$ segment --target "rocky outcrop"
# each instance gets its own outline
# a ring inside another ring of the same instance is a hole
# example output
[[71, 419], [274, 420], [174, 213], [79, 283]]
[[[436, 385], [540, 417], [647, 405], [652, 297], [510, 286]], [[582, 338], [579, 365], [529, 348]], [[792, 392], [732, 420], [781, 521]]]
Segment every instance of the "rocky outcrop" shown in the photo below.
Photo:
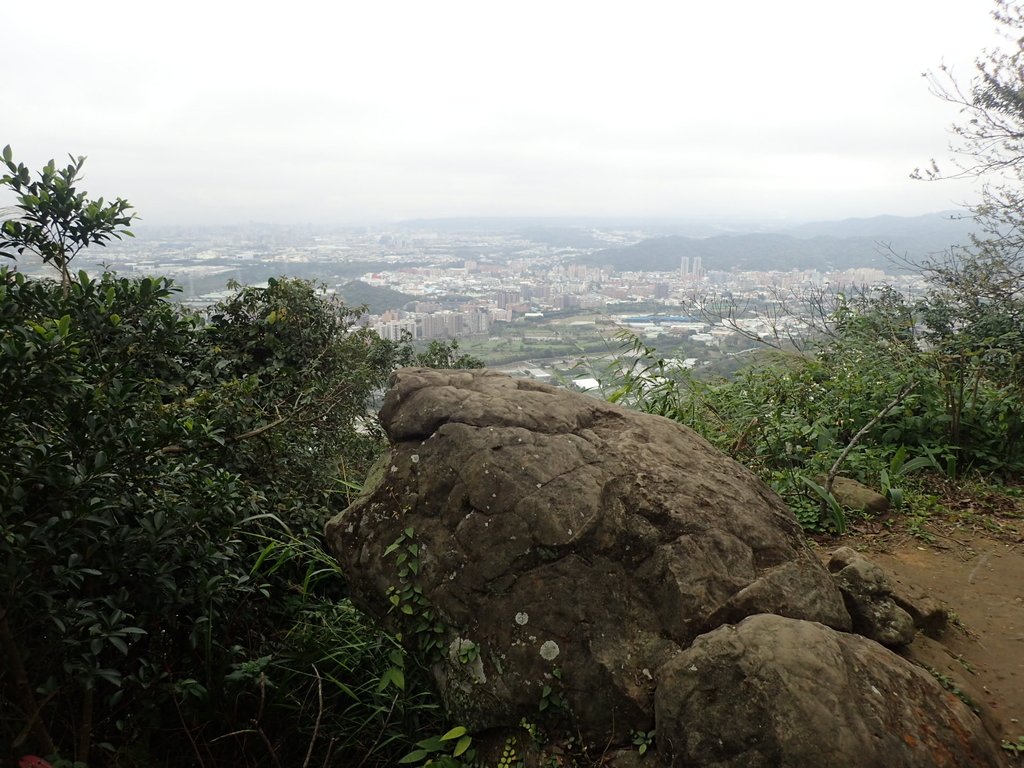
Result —
[[[625, 766], [637, 756], [624, 749], [641, 733], [648, 760], [656, 748], [664, 765], [768, 766], [957, 765], [949, 756], [972, 755], [964, 765], [992, 766], [990, 744], [977, 736], [971, 716], [930, 679], [875, 642], [843, 633], [853, 626], [843, 598], [826, 568], [809, 551], [791, 511], [756, 477], [681, 425], [555, 388], [490, 372], [405, 369], [397, 373], [380, 415], [391, 444], [366, 481], [361, 497], [327, 524], [328, 544], [344, 566], [353, 601], [402, 633], [403, 641], [429, 662], [452, 720], [477, 732], [493, 729], [481, 748], [496, 748], [524, 720], [556, 719]], [[871, 761], [891, 749], [897, 760]]]
[[726, 768], [835, 768], [839, 766], [873, 768], [958, 768], [1002, 765], [1000, 751], [977, 718], [960, 699], [945, 691], [927, 672], [861, 636], [838, 633], [819, 624], [773, 616], [756, 616], [705, 635], [661, 669], [656, 699], [658, 752], [666, 765]]
[[[649, 729], [653, 721], [652, 696], [659, 666], [702, 633], [757, 613], [772, 613], [848, 629], [851, 621], [827, 572], [805, 546], [796, 520], [776, 495], [747, 470], [714, 449], [695, 433], [669, 420], [637, 413], [585, 396], [490, 372], [407, 369], [398, 372], [380, 415], [392, 445], [369, 478], [361, 498], [327, 525], [328, 541], [349, 574], [353, 599], [365, 609], [398, 624], [418, 607], [392, 609], [390, 589], [414, 582], [437, 625], [445, 655], [434, 665], [438, 683], [454, 718], [472, 728], [517, 725], [522, 717], [535, 718], [541, 700], [572, 713], [575, 726], [597, 743], [606, 743], [611, 726], [620, 742], [634, 729]], [[407, 529], [416, 549], [417, 573], [403, 581], [396, 552], [385, 554]]]

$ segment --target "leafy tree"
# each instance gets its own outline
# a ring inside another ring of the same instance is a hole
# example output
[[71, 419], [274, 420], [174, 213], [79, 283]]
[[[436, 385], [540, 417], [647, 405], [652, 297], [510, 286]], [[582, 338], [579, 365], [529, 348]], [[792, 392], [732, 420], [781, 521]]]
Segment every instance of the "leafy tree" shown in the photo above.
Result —
[[[200, 408], [205, 417], [233, 427], [223, 435], [222, 464], [247, 478], [258, 479], [264, 488], [272, 486], [300, 496], [302, 505], [308, 507], [312, 495], [322, 503], [335, 488], [339, 475], [349, 480], [361, 478], [381, 448], [382, 432], [367, 411], [375, 395], [384, 387], [397, 361], [397, 351], [369, 329], [355, 326], [360, 313], [302, 280], [270, 279], [266, 288], [242, 287], [232, 297], [213, 307], [203, 335], [206, 356], [197, 366], [222, 381], [209, 391]], [[310, 520], [318, 531], [321, 520]]]
[[[67, 267], [76, 250], [62, 252], [61, 285], [0, 268], [0, 426], [6, 445], [0, 456], [0, 742], [4, 764], [28, 752], [91, 765], [281, 765], [337, 760], [369, 765], [391, 765], [420, 731], [437, 727], [438, 708], [393, 640], [371, 626], [345, 599], [337, 568], [319, 545], [323, 522], [376, 455], [381, 433], [367, 409], [399, 358], [399, 349], [354, 326], [359, 313], [323, 297], [317, 287], [300, 280], [272, 279], [265, 288], [243, 288], [202, 318], [170, 300], [176, 289], [168, 279], [72, 275]], [[81, 223], [92, 215], [78, 192], [68, 194], [47, 235], [52, 243], [103, 243], [106, 235]], [[31, 216], [55, 201], [23, 195], [20, 202]], [[73, 188], [74, 172], [60, 181]]]
[[[95, 743], [137, 738], [159, 722], [162, 705], [171, 703], [178, 677], [205, 680], [200, 671], [215, 661], [205, 629], [230, 614], [243, 625], [251, 597], [237, 522], [259, 511], [259, 494], [202, 456], [170, 457], [160, 451], [185, 426], [164, 405], [164, 398], [182, 380], [183, 366], [170, 364], [190, 342], [191, 322], [166, 301], [167, 281], [89, 280], [83, 276], [69, 286], [68, 295], [48, 281], [32, 281], [2, 269], [2, 383], [8, 396], [0, 410], [0, 424], [10, 442], [0, 461], [2, 635], [7, 650], [0, 693], [23, 724], [30, 724], [37, 745], [87, 761]], [[238, 630], [221, 627], [229, 636]]]
[[135, 217], [128, 202], [120, 198], [108, 204], [101, 197], [93, 201], [76, 188], [86, 157], [71, 157], [68, 166], [59, 169], [51, 159], [33, 181], [25, 164], [14, 163], [11, 147], [6, 145], [2, 154], [3, 164], [8, 172], [0, 178], [0, 184], [12, 190], [17, 196], [13, 214], [0, 224], [0, 256], [13, 259], [28, 252], [37, 254], [44, 262], [53, 265], [60, 273], [65, 292], [71, 282], [70, 263], [81, 250], [93, 244], [104, 244], [114, 238], [133, 236], [128, 228]]
[[[981, 200], [969, 209], [980, 230], [969, 247], [953, 250], [920, 264], [932, 287], [919, 309], [933, 353], [933, 364], [941, 378], [946, 397], [951, 441], [959, 445], [981, 424], [994, 420], [1005, 426], [1006, 444], [989, 448], [990, 457], [1019, 451], [1024, 429], [1024, 413], [1019, 395], [1024, 388], [1024, 3], [996, 0], [993, 16], [1005, 36], [1005, 47], [987, 53], [976, 61], [976, 76], [964, 86], [946, 66], [928, 76], [934, 93], [960, 108], [962, 119], [952, 127], [957, 140], [954, 172], [944, 173], [934, 161], [929, 169], [914, 174], [924, 178], [973, 177], [983, 181]], [[987, 390], [987, 407], [982, 405]]]
[[460, 353], [458, 341], [454, 340], [447, 342], [432, 339], [425, 351], [416, 354], [412, 362], [416, 365], [424, 367], [454, 369], [471, 369], [484, 367], [483, 361], [467, 353]]
[[[0, 463], [0, 742], [95, 763], [152, 764], [157, 754], [175, 755], [166, 764], [272, 764], [278, 757], [306, 753], [320, 724], [319, 763], [329, 750], [358, 759], [436, 719], [436, 706], [416, 687], [410, 667], [400, 689], [379, 682], [396, 664], [397, 646], [344, 602], [342, 583], [320, 546], [321, 524], [340, 495], [343, 463], [361, 474], [375, 444], [372, 429], [356, 429], [366, 418], [367, 399], [393, 365], [388, 354], [378, 355], [373, 334], [346, 333], [349, 311], [323, 302], [312, 285], [280, 279], [264, 289], [246, 289], [220, 307], [208, 325], [169, 300], [174, 287], [166, 279], [77, 276], [66, 296], [57, 284], [0, 269], [0, 384], [7, 395], [0, 405], [0, 428], [9, 442]], [[307, 704], [317, 689], [339, 716], [318, 716]], [[389, 764], [386, 748], [376, 764]]]

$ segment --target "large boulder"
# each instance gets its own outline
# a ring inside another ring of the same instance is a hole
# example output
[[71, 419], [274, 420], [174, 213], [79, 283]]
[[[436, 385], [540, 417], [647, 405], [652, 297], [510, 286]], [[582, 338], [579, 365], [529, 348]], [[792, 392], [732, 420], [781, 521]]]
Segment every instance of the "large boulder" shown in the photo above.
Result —
[[662, 667], [656, 698], [658, 752], [665, 765], [725, 768], [836, 768], [840, 767], [915, 768], [991, 768], [1003, 764], [998, 746], [963, 701], [943, 689], [927, 672], [862, 636], [839, 633], [815, 623], [762, 614], [699, 637], [690, 648]]
[[770, 613], [850, 629], [850, 618], [828, 573], [806, 547], [793, 514], [762, 481], [688, 429], [664, 418], [641, 414], [582, 395], [486, 371], [400, 370], [380, 414], [392, 446], [371, 473], [360, 498], [327, 524], [328, 543], [345, 568], [354, 602], [402, 630], [405, 642], [428, 653], [451, 717], [473, 729], [515, 725], [545, 709], [563, 711], [591, 743], [625, 743], [633, 729], [650, 730], [654, 720], [653, 697], [661, 665], [706, 632], [755, 614]]

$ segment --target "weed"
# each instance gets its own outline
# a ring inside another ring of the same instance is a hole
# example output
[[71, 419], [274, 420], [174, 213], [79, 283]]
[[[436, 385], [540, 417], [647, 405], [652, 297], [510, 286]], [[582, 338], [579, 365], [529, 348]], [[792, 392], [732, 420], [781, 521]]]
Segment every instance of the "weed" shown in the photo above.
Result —
[[564, 695], [562, 688], [562, 674], [560, 668], [556, 667], [552, 671], [552, 675], [554, 679], [554, 685], [548, 684], [542, 685], [541, 695], [538, 709], [540, 713], [554, 714], [564, 712], [568, 710], [568, 703]]
[[633, 746], [637, 747], [638, 754], [643, 755], [653, 746], [655, 739], [655, 730], [644, 731], [639, 729], [631, 732]]
[[1015, 740], [1005, 739], [1001, 742], [1001, 747], [1005, 750], [1017, 756], [1024, 755], [1024, 735], [1020, 735]]
[[502, 753], [497, 764], [497, 768], [513, 768], [522, 765], [516, 749], [517, 741], [516, 737], [512, 736], [508, 738], [503, 746]]
[[461, 664], [469, 664], [476, 660], [479, 656], [479, 647], [471, 641], [467, 640], [463, 640], [459, 645], [457, 653], [457, 658]]
[[924, 667], [939, 683], [944, 688], [958, 698], [972, 711], [976, 714], [980, 714], [980, 710], [977, 705], [968, 695], [964, 693], [950, 676], [946, 675], [931, 667]]
[[977, 673], [974, 667], [964, 658], [962, 654], [958, 654], [955, 659], [961, 666], [964, 670], [973, 675], [976, 675]]
[[[384, 550], [384, 557], [394, 556], [398, 571], [398, 584], [389, 587], [387, 593], [392, 611], [397, 611], [403, 618], [406, 631], [427, 663], [439, 660], [444, 657], [444, 638], [447, 629], [436, 609], [425, 596], [417, 578], [422, 566], [420, 557], [422, 549], [416, 538], [414, 528], [408, 527]], [[464, 664], [473, 660], [467, 650]]]
[[472, 765], [476, 756], [472, 747], [472, 738], [465, 727], [458, 726], [447, 731], [444, 735], [427, 738], [416, 743], [416, 749], [406, 755], [397, 762], [402, 765], [421, 764], [425, 766], [437, 766], [437, 768], [456, 768]]

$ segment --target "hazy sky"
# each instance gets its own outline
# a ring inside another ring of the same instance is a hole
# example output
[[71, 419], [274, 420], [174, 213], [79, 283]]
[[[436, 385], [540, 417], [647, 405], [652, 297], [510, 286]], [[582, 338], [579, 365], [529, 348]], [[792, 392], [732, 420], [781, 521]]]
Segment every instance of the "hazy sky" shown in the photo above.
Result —
[[36, 167], [50, 157], [85, 154], [88, 191], [129, 199], [148, 223], [228, 223], [252, 221], [351, 223], [431, 216], [512, 215], [746, 216], [797, 219], [921, 213], [954, 207], [971, 196], [970, 187], [909, 181], [912, 168], [946, 156], [955, 109], [930, 95], [922, 73], [945, 62], [967, 79], [982, 48], [997, 43], [989, 0], [677, 0], [666, 2], [580, 0], [329, 2], [72, 2], [7, 2], [2, 12], [0, 146], [10, 142], [18, 159]]

